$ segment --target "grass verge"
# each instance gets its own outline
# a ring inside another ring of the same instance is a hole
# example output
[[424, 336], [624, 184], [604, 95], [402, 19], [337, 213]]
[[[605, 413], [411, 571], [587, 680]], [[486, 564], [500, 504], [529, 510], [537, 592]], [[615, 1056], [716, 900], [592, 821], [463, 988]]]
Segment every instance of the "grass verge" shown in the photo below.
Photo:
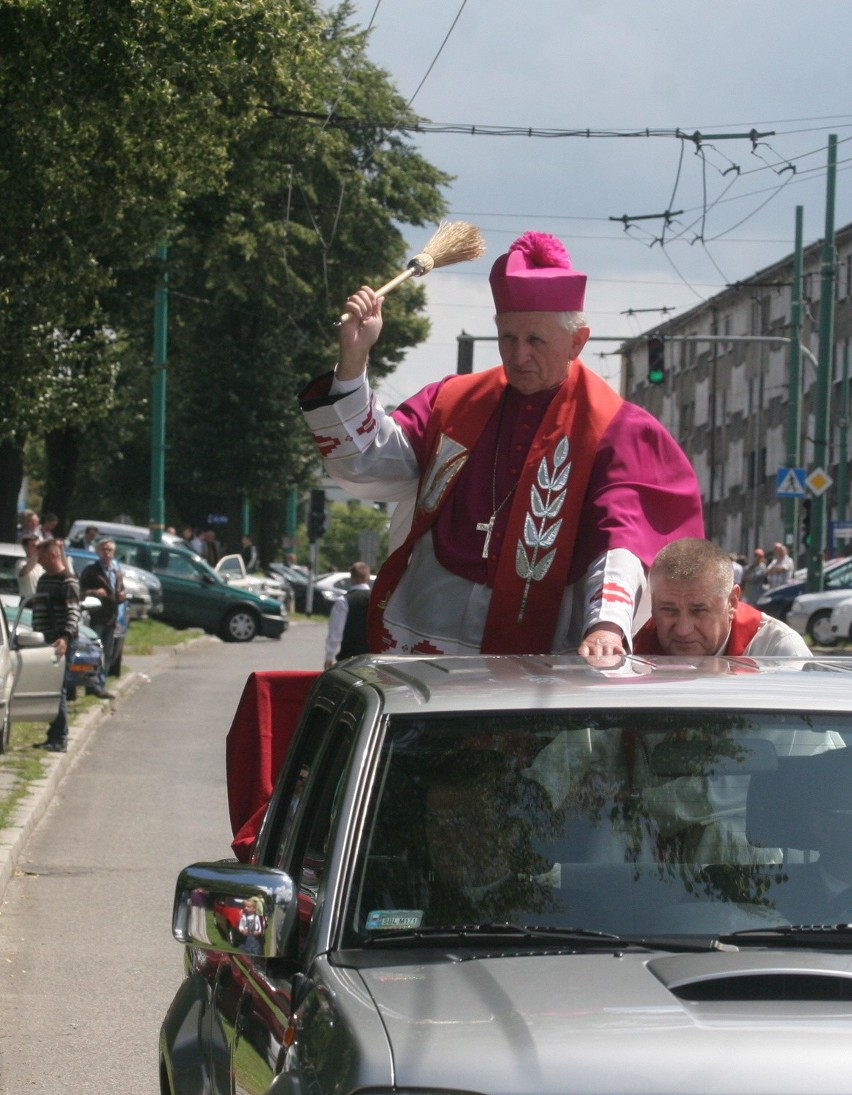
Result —
[[141, 655], [151, 654], [155, 647], [178, 645], [188, 642], [202, 635], [202, 630], [195, 628], [177, 629], [151, 618], [132, 622], [125, 639], [124, 654]]

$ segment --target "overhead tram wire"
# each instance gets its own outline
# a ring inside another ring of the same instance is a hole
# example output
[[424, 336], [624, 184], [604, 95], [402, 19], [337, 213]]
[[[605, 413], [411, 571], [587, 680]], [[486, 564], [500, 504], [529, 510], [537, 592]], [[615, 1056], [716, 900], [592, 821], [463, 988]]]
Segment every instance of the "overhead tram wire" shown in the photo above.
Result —
[[410, 108], [414, 100], [422, 89], [450, 38], [467, 4], [467, 0], [462, 0], [459, 8], [450, 26], [434, 57], [417, 87], [414, 92], [408, 100], [407, 105]]

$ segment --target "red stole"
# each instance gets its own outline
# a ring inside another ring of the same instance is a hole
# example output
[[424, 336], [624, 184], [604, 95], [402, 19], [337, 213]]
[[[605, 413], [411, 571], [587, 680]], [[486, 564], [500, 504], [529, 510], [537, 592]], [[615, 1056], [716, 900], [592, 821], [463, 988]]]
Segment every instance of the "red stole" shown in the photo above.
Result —
[[[760, 626], [763, 615], [761, 611], [741, 600], [737, 605], [728, 640], [722, 655], [734, 657], [742, 655], [755, 636]], [[634, 637], [634, 653], [638, 655], [666, 655], [659, 641], [654, 620], [650, 619]]]
[[[572, 362], [562, 391], [551, 403], [531, 445], [511, 508], [494, 584], [500, 595], [492, 597], [481, 645], [482, 654], [550, 653], [578, 531], [579, 517], [600, 439], [623, 402], [619, 395], [578, 360]], [[373, 589], [370, 629], [371, 650], [389, 650], [392, 640], [384, 629], [383, 612], [406, 568], [415, 542], [430, 530], [458, 475], [491, 416], [497, 412], [506, 384], [505, 371], [499, 367], [480, 373], [453, 377], [441, 387], [430, 415], [426, 438], [427, 456], [418, 491], [418, 503], [408, 538], [384, 563]]]

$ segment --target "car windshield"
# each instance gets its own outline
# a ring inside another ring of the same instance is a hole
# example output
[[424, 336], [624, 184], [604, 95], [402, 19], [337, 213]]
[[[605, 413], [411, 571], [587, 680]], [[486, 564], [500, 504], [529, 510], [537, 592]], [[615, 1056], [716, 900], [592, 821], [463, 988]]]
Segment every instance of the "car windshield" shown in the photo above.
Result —
[[343, 945], [372, 944], [425, 937], [437, 928], [504, 923], [554, 929], [584, 929], [630, 938], [710, 935], [789, 924], [831, 924], [852, 919], [852, 840], [852, 715], [666, 709], [601, 713], [563, 712], [392, 718], [388, 724], [349, 895]]
[[199, 556], [188, 551], [171, 551], [165, 548], [152, 549], [152, 568], [155, 574], [178, 578], [199, 580], [202, 575], [218, 584], [224, 584], [224, 578]]

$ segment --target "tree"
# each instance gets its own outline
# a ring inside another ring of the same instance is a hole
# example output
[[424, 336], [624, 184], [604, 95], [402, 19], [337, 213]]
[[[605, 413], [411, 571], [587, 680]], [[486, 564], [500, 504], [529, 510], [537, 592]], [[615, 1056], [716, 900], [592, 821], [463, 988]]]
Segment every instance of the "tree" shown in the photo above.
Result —
[[348, 570], [352, 563], [364, 557], [361, 536], [365, 533], [375, 534], [378, 541], [378, 551], [375, 560], [365, 560], [377, 567], [387, 556], [387, 538], [389, 518], [387, 513], [352, 499], [346, 503], [333, 503], [330, 508], [330, 519], [328, 529], [319, 544], [321, 568], [332, 570]]

